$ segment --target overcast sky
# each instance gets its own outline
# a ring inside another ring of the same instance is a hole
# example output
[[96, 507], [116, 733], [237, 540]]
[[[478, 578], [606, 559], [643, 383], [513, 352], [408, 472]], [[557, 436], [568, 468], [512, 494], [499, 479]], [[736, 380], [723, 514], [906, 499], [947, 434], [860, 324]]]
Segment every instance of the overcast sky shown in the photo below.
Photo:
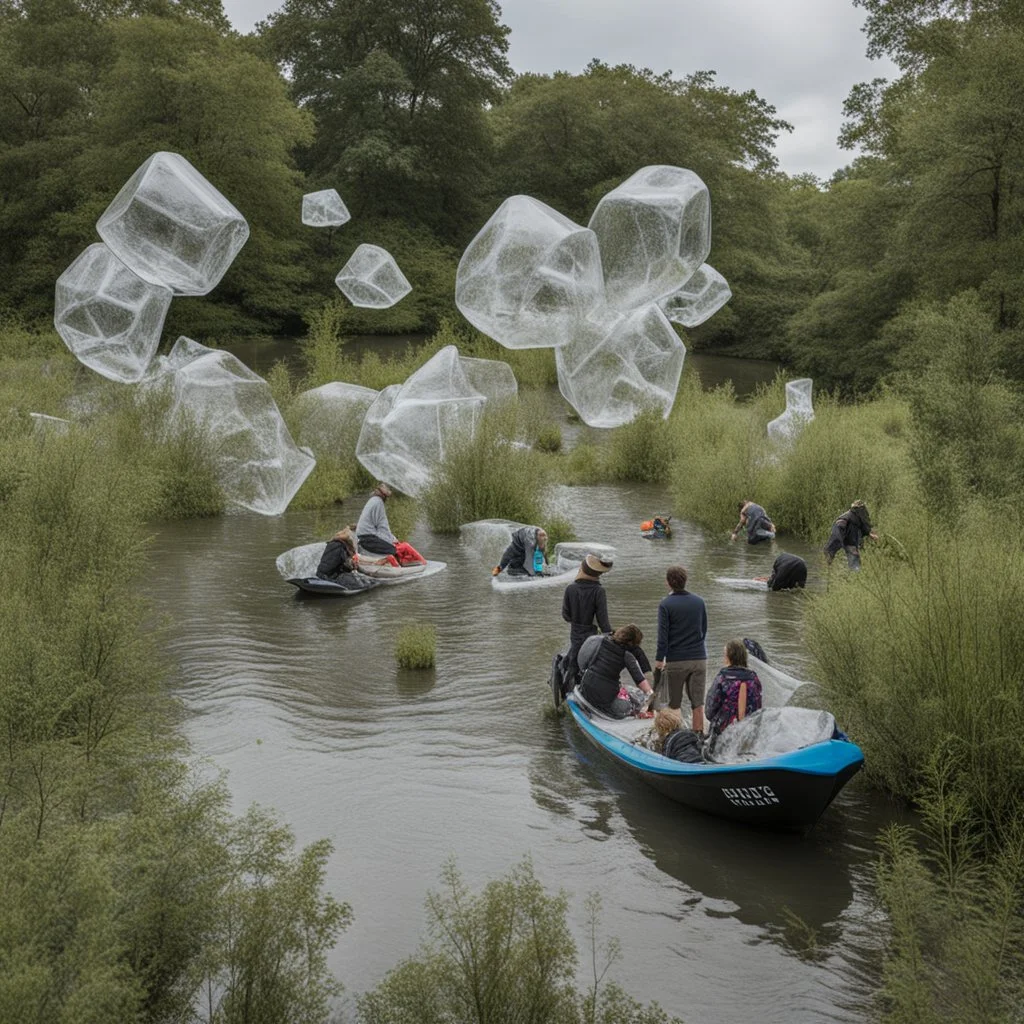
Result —
[[[824, 178], [851, 161], [853, 154], [837, 147], [843, 101], [854, 83], [894, 74], [889, 62], [871, 62], [864, 55], [866, 40], [861, 30], [865, 14], [849, 0], [553, 0], [504, 0], [502, 21], [510, 27], [510, 60], [515, 71], [551, 72], [558, 69], [578, 73], [594, 56], [610, 64], [629, 63], [659, 71], [672, 70], [678, 78], [695, 70], [716, 70], [719, 83], [739, 91], [754, 88], [795, 130], [781, 136], [777, 148], [781, 169], [791, 174], [810, 172]], [[223, 0], [234, 27], [245, 32], [281, 4], [276, 0]]]

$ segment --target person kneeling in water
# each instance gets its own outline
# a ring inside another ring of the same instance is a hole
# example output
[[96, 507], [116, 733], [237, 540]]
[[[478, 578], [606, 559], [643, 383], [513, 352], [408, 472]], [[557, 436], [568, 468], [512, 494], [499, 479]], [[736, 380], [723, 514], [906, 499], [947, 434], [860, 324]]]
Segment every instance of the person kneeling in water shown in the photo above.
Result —
[[336, 533], [327, 544], [316, 571], [317, 578], [336, 582], [342, 575], [355, 572], [358, 567], [358, 556], [356, 552], [356, 546], [351, 527], [346, 527]]
[[531, 526], [524, 526], [513, 531], [510, 543], [503, 553], [499, 565], [492, 570], [492, 575], [496, 576], [505, 571], [511, 576], [542, 576], [545, 566], [545, 555], [548, 539], [547, 533], [541, 527]]
[[624, 668], [628, 670], [634, 682], [644, 693], [651, 694], [651, 687], [630, 648], [638, 647], [644, 637], [637, 626], [631, 624], [622, 627], [609, 635], [596, 635], [586, 639], [579, 650], [578, 665], [582, 674], [580, 690], [585, 700], [595, 708], [614, 718], [625, 718], [637, 709], [628, 698], [620, 697], [620, 674]]

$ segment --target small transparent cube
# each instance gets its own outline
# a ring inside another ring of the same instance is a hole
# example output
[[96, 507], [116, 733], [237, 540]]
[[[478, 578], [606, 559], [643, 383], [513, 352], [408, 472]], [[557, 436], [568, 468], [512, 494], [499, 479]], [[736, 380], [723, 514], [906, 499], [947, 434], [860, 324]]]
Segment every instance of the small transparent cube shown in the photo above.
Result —
[[350, 302], [356, 307], [384, 309], [393, 306], [413, 289], [390, 254], [381, 247], [365, 243], [359, 245], [335, 279], [336, 285]]
[[721, 309], [732, 296], [731, 290], [724, 276], [707, 264], [703, 264], [679, 290], [658, 303], [669, 320], [687, 328], [697, 327]]
[[137, 383], [145, 374], [158, 348], [165, 318], [172, 298], [171, 289], [144, 280], [118, 259], [106, 245], [97, 243], [88, 247], [62, 274], [56, 284], [54, 322], [57, 332], [74, 355], [84, 364], [109, 379], [125, 383]]
[[147, 159], [129, 179], [97, 222], [97, 231], [118, 258], [146, 281], [167, 286], [177, 295], [205, 295], [217, 285], [248, 238], [249, 228], [241, 213], [184, 158], [176, 153], [158, 152]]
[[304, 195], [302, 202], [302, 214], [301, 218], [304, 225], [315, 227], [335, 227], [344, 225], [351, 219], [351, 215], [337, 191], [332, 188]]

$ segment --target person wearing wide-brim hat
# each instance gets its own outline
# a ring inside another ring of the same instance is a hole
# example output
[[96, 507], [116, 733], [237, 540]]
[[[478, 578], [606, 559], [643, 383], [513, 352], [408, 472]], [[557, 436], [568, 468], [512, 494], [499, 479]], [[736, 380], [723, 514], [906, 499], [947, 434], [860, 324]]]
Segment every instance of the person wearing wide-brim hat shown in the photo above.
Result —
[[570, 626], [570, 645], [566, 660], [566, 685], [570, 688], [576, 684], [578, 673], [577, 659], [580, 647], [587, 638], [599, 632], [609, 634], [612, 630], [608, 615], [606, 594], [601, 585], [601, 576], [612, 568], [613, 562], [591, 553], [584, 558], [574, 580], [565, 590], [562, 605], [562, 617]]

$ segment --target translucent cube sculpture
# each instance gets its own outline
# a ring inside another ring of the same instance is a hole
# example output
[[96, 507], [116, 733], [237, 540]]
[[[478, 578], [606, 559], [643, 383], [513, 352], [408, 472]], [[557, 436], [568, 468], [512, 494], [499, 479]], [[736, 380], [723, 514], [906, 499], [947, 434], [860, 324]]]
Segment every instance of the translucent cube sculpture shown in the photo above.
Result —
[[411, 375], [404, 384], [391, 386], [380, 392], [366, 414], [356, 449], [357, 459], [370, 473], [408, 494], [419, 495], [428, 486], [432, 471], [444, 456], [448, 445], [456, 437], [472, 436], [487, 401], [513, 398], [517, 391], [514, 375], [506, 364], [484, 360], [463, 360], [455, 346], [447, 346]]
[[762, 709], [731, 725], [722, 732], [714, 747], [714, 761], [726, 763], [746, 761], [779, 755], [831, 739], [835, 731], [835, 718], [826, 711], [792, 707]]
[[173, 152], [156, 152], [144, 162], [123, 187], [97, 222], [98, 233], [118, 258], [146, 281], [167, 286], [177, 295], [205, 295], [218, 284], [249, 235], [249, 227], [240, 212], [183, 157]]
[[792, 441], [814, 417], [812, 402], [813, 379], [803, 378], [787, 382], [785, 389], [786, 393], [786, 409], [781, 415], [767, 424], [768, 435], [773, 441], [787, 443]]
[[390, 254], [381, 247], [364, 243], [357, 248], [335, 279], [336, 285], [353, 305], [366, 308], [387, 308], [394, 305], [413, 289]]
[[106, 245], [97, 243], [88, 247], [60, 276], [56, 285], [54, 321], [57, 332], [74, 355], [84, 364], [107, 378], [124, 383], [135, 383], [143, 377], [158, 348], [164, 321], [172, 296], [170, 288], [146, 281], [122, 263]]
[[351, 215], [337, 191], [332, 188], [304, 195], [302, 203], [302, 223], [308, 226], [319, 227], [334, 227], [343, 225], [351, 219]]
[[560, 392], [588, 425], [595, 427], [615, 427], [631, 422], [643, 409], [658, 408], [666, 418], [673, 405], [686, 351], [685, 347], [657, 305], [650, 305], [624, 315], [608, 308], [588, 319], [577, 331], [572, 341], [556, 350], [556, 362]]
[[658, 303], [669, 320], [688, 328], [695, 328], [710, 318], [730, 299], [732, 294], [726, 279], [717, 271], [708, 264], [703, 264], [680, 289]]
[[497, 564], [502, 554], [511, 541], [512, 532], [527, 524], [503, 519], [485, 519], [460, 525], [460, 540], [468, 547], [492, 564]]
[[277, 557], [274, 564], [282, 578], [287, 579], [314, 577], [326, 547], [326, 542], [314, 542], [289, 549]]
[[32, 421], [34, 437], [41, 438], [66, 435], [70, 430], [73, 424], [69, 420], [42, 413], [32, 412], [29, 415]]
[[316, 456], [350, 454], [354, 451], [365, 414], [379, 393], [375, 390], [344, 382], [336, 381], [302, 393], [294, 401], [291, 417], [295, 435], [300, 444], [310, 447]]
[[295, 445], [265, 381], [228, 352], [210, 349], [185, 337], [179, 337], [168, 357], [161, 358], [150, 380], [171, 390], [166, 423], [171, 434], [197, 425], [204, 432], [206, 449], [213, 455], [221, 486], [230, 502], [268, 516], [282, 513], [316, 464], [310, 452]]
[[693, 171], [671, 166], [648, 166], [638, 171], [600, 200], [589, 222], [598, 239], [608, 302], [617, 309], [627, 311], [661, 299], [679, 290], [708, 257], [711, 241], [710, 199], [706, 185]]
[[574, 541], [556, 543], [552, 560], [558, 569], [567, 571], [578, 568], [583, 559], [589, 554], [593, 554], [606, 561], [614, 561], [616, 554], [616, 550], [613, 546], [596, 542]]
[[519, 195], [506, 200], [469, 244], [460, 261], [456, 278], [456, 305], [471, 324], [504, 346], [513, 349], [557, 346], [566, 343], [576, 322], [604, 302], [604, 290], [600, 253], [595, 234], [531, 197]]

